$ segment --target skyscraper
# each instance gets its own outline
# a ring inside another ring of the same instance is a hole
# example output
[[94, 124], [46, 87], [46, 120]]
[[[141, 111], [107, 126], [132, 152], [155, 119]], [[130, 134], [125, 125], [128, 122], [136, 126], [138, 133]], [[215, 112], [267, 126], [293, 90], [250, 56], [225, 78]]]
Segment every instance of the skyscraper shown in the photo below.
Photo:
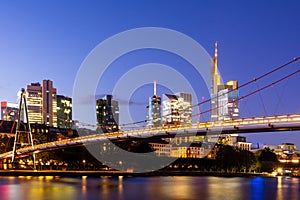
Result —
[[53, 81], [49, 80], [43, 80], [42, 90], [43, 104], [43, 122], [48, 125], [51, 126], [57, 126], [57, 105], [56, 92], [56, 88], [53, 87]]
[[181, 124], [191, 124], [192, 122], [192, 94], [188, 93], [180, 92], [176, 93], [176, 94], [178, 97], [180, 109], [181, 110], [180, 115], [180, 120]]
[[112, 95], [106, 95], [105, 97], [96, 101], [96, 106], [97, 124], [98, 128], [101, 128], [104, 133], [108, 132], [112, 132], [120, 130], [119, 129], [119, 110], [118, 101], [114, 100]]
[[56, 88], [53, 87], [53, 81], [49, 80], [43, 80], [43, 84], [37, 83], [31, 83], [31, 85], [27, 85], [26, 92], [27, 92], [28, 110], [28, 115], [30, 123], [38, 123], [42, 124], [43, 123], [50, 126], [57, 126], [57, 107], [56, 92]]
[[174, 125], [179, 125], [180, 123], [180, 107], [178, 99], [178, 96], [169, 94], [163, 94], [162, 108], [163, 114], [162, 112], [163, 117], [163, 121], [165, 125], [176, 124]]
[[191, 109], [192, 101], [192, 95], [188, 93], [178, 92], [180, 93], [176, 93], [176, 95], [167, 94], [163, 94], [162, 109], [163, 107], [163, 120], [164, 124], [178, 124], [176, 125], [183, 124], [191, 124], [192, 122], [192, 107]]
[[211, 86], [211, 121], [217, 121], [218, 119], [218, 101], [217, 97], [218, 93], [218, 87], [220, 84], [220, 76], [218, 72], [218, 44], [219, 43], [215, 42], [215, 49], [214, 58], [212, 59], [211, 72], [211, 81], [212, 79]]
[[148, 121], [147, 125], [150, 126], [160, 126], [161, 124], [161, 99], [156, 93], [156, 81], [154, 81], [154, 95], [151, 97], [149, 97], [148, 114]]
[[236, 81], [230, 81], [225, 84], [226, 85], [221, 85], [219, 86], [218, 99], [218, 120], [222, 120], [223, 121], [228, 120], [232, 120], [237, 119], [239, 115], [239, 111], [238, 102], [237, 100], [239, 96], [238, 89], [237, 91], [238, 86], [238, 82]]
[[57, 126], [60, 128], [72, 128], [72, 98], [61, 95], [57, 95]]
[[214, 57], [212, 61], [211, 74], [212, 83], [211, 88], [211, 121], [215, 121], [228, 120], [237, 119], [239, 115], [238, 101], [237, 100], [239, 96], [238, 87], [238, 82], [236, 81], [230, 81], [225, 84], [224, 85], [220, 83], [220, 76], [218, 72], [218, 44], [216, 41], [215, 46], [215, 53]]
[[43, 117], [42, 112], [43, 112], [42, 108], [43, 104], [42, 90], [42, 86], [38, 82], [36, 83], [31, 83], [31, 85], [27, 85], [26, 91], [27, 93], [27, 98], [28, 112], [28, 116], [30, 123], [35, 123], [42, 124], [43, 122]]

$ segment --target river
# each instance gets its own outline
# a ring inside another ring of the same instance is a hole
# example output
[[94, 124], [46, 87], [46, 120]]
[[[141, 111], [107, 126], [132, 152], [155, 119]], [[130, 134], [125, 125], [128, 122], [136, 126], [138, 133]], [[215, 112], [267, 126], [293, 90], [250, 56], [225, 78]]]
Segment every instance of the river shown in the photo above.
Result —
[[200, 176], [196, 177], [190, 176], [159, 176], [155, 177], [134, 177], [130, 178], [126, 177], [111, 178], [107, 177], [91, 178], [87, 177], [77, 178], [49, 177], [0, 177], [0, 200], [9, 200], [20, 199], [25, 200], [42, 199], [57, 200], [62, 199], [66, 200], [85, 199], [108, 199], [112, 200], [119, 199], [152, 199], [156, 200], [161, 199], [172, 199], [176, 200], [195, 199], [243, 200], [250, 199], [256, 200], [263, 199], [276, 199], [280, 200], [287, 199], [300, 199], [300, 179], [291, 177], [279, 177], [267, 178], [258, 177], [254, 178], [236, 177], [218, 177]]

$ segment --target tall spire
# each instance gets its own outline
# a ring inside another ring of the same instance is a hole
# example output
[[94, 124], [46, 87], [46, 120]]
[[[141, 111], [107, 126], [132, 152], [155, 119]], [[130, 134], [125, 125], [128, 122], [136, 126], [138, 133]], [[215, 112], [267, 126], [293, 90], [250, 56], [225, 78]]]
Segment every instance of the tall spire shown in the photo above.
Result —
[[218, 74], [218, 61], [217, 63], [218, 59], [218, 43], [216, 40], [215, 44], [215, 48], [214, 61], [214, 74]]
[[154, 96], [156, 96], [156, 80], [154, 80]]

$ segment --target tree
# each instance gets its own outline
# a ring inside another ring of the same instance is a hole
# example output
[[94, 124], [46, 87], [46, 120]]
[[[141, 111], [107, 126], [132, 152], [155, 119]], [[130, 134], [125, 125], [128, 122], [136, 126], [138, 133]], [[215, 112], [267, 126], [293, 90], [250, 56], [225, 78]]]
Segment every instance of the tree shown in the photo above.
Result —
[[256, 153], [256, 155], [258, 159], [258, 167], [261, 172], [270, 172], [275, 171], [273, 170], [279, 166], [279, 162], [275, 153], [270, 150], [269, 148], [264, 148], [266, 149], [261, 150]]
[[229, 170], [236, 170], [238, 167], [238, 161], [239, 163], [238, 157], [239, 159], [238, 153], [232, 146], [226, 145], [221, 145], [218, 152], [217, 151], [216, 163], [219, 169], [222, 170], [228, 171]]
[[255, 155], [254, 157], [254, 153], [251, 152], [246, 150], [240, 150], [239, 153], [239, 157], [238, 155], [240, 163], [239, 168], [240, 170], [244, 169], [247, 173], [251, 168], [255, 168], [256, 160]]

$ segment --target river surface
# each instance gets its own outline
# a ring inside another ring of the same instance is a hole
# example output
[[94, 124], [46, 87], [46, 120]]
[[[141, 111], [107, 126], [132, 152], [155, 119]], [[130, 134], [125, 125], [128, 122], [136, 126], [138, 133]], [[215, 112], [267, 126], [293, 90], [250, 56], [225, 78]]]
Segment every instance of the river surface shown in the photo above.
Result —
[[248, 199], [258, 200], [261, 199], [275, 199], [282, 200], [289, 199], [293, 200], [300, 199], [300, 178], [285, 177], [265, 178], [260, 177], [252, 178], [236, 177], [232, 178], [218, 177], [210, 177], [202, 176], [198, 177], [188, 176], [164, 176], [162, 177], [139, 177], [127, 178], [123, 177], [113, 178], [108, 178], [104, 177], [98, 178], [90, 178], [86, 177], [78, 178], [42, 177], [0, 177], [0, 200], [7, 200], [19, 199], [26, 200], [41, 199], [57, 200], [61, 199], [65, 200], [86, 199], [108, 199], [112, 200], [119, 199], [152, 199], [156, 200], [161, 199], [172, 199], [176, 200], [195, 199], [243, 200]]

